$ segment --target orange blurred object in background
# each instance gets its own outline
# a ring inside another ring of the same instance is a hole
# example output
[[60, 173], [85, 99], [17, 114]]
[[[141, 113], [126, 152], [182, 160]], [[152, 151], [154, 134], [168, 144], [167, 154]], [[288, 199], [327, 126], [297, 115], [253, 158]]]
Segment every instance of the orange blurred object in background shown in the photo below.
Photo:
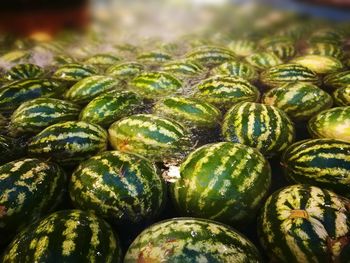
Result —
[[1, 1], [0, 12], [0, 33], [8, 32], [23, 36], [31, 36], [35, 38], [41, 38], [45, 40], [65, 28], [84, 29], [88, 23], [90, 19], [89, 4], [88, 0], [24, 0], [9, 0], [7, 1]]

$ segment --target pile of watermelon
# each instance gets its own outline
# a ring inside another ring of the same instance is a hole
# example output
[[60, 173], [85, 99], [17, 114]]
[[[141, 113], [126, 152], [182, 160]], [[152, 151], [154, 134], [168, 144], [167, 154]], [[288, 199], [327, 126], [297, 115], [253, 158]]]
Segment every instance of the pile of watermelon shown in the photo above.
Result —
[[[2, 35], [0, 43], [0, 262], [123, 262], [127, 263], [188, 262], [350, 262], [350, 146], [350, 25], [302, 18], [297, 16], [281, 15], [279, 19], [272, 19], [263, 27], [251, 22], [242, 30], [218, 23], [211, 25], [201, 34], [181, 37], [170, 43], [154, 39], [137, 45], [121, 42], [109, 43], [112, 49], [102, 53], [98, 48], [111, 39], [104, 35], [65, 32], [48, 42]], [[263, 12], [255, 16], [256, 21], [267, 21], [271, 16]], [[46, 56], [46, 63], [38, 63], [38, 56]]]

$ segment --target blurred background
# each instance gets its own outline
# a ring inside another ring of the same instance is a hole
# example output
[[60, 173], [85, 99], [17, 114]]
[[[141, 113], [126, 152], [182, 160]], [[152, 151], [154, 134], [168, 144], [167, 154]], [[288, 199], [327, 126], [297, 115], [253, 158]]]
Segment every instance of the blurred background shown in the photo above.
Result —
[[210, 6], [234, 5], [242, 12], [255, 12], [253, 6], [265, 7], [270, 6], [280, 10], [291, 11], [306, 15], [311, 15], [316, 17], [341, 21], [350, 20], [350, 0], [230, 0], [165, 0], [161, 1], [153, 0], [142, 1], [138, 0], [65, 0], [56, 1], [48, 0], [3, 0], [0, 7], [0, 32], [12, 32], [16, 34], [26, 35], [42, 33], [55, 34], [64, 28], [83, 29], [96, 22], [112, 24], [117, 29], [127, 32], [152, 36], [157, 35], [164, 37], [176, 36], [179, 32], [200, 30], [201, 26], [210, 22], [210, 15], [207, 10], [202, 10]]

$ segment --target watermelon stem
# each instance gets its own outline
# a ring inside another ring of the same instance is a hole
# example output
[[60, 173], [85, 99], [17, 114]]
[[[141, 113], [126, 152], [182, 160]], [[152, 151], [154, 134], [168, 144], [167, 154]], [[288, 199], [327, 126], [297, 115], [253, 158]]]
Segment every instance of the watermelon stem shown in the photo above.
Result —
[[301, 218], [308, 219], [309, 217], [309, 215], [307, 211], [303, 210], [292, 210], [290, 215], [289, 218]]

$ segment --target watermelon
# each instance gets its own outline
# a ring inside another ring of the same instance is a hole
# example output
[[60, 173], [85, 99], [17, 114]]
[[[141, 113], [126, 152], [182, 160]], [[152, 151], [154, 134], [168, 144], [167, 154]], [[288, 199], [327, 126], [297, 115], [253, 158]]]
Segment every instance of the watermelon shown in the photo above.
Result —
[[134, 153], [142, 155], [149, 159], [159, 161], [163, 159], [171, 159], [181, 154], [188, 149], [190, 139], [189, 138], [190, 134], [186, 128], [181, 124], [172, 119], [165, 118], [150, 114], [137, 114], [122, 119], [114, 123], [110, 126], [108, 131], [109, 135], [109, 140], [113, 148], [120, 151]]
[[329, 74], [323, 79], [325, 86], [334, 90], [338, 88], [340, 88], [350, 86], [350, 70], [346, 70], [348, 71], [337, 72]]
[[114, 122], [135, 112], [142, 104], [141, 98], [136, 94], [134, 92], [128, 91], [119, 92], [115, 91], [111, 91], [103, 94], [95, 98], [87, 104], [85, 108], [81, 111], [80, 115], [80, 119], [87, 122], [97, 124], [106, 127], [110, 126]]
[[212, 144], [205, 145], [197, 149], [188, 156], [180, 166], [180, 173], [175, 183], [171, 184], [171, 196], [175, 206], [181, 215], [191, 216], [210, 219], [229, 224], [242, 224], [252, 219], [255, 215], [260, 203], [266, 195], [270, 185], [271, 179], [271, 172], [269, 163], [260, 152], [252, 148], [242, 144], [227, 142], [221, 142]]
[[1, 88], [0, 91], [0, 110], [7, 111], [13, 110], [17, 108], [21, 103], [37, 98], [42, 97], [53, 97], [58, 96], [64, 89], [61, 83], [57, 81], [49, 79], [27, 79], [13, 82], [8, 85]]
[[22, 228], [31, 222], [36, 220], [53, 210], [61, 201], [66, 189], [67, 177], [63, 171], [58, 165], [33, 158], [26, 158], [13, 161], [0, 166], [0, 236], [1, 234], [0, 244], [8, 241]]
[[195, 96], [203, 100], [213, 104], [221, 108], [228, 109], [233, 105], [239, 102], [246, 101], [251, 101], [253, 102], [258, 100], [260, 95], [259, 90], [255, 86], [251, 84], [246, 80], [242, 78], [238, 77], [218, 75], [218, 76], [211, 77], [202, 81], [196, 85], [197, 90]]
[[276, 88], [270, 90], [265, 93], [262, 98], [262, 103], [268, 105], [275, 106], [283, 111], [288, 114], [290, 118], [296, 121], [301, 121], [309, 119], [318, 113], [322, 111], [331, 107], [333, 103], [332, 97], [327, 93], [321, 89], [314, 85], [310, 83], [298, 82], [288, 83]]
[[166, 190], [165, 185], [154, 164], [141, 156], [115, 151], [108, 151], [97, 155], [80, 164], [78, 168], [73, 173], [69, 188], [70, 196], [75, 206], [83, 210], [90, 210], [111, 222], [119, 224], [127, 222], [138, 223], [142, 221], [151, 219], [158, 215], [165, 202]]
[[289, 63], [291, 64], [284, 64], [272, 67], [268, 69], [263, 72], [260, 77], [261, 82], [266, 85], [272, 87], [277, 87], [284, 83], [297, 82], [295, 81], [306, 82], [316, 84], [320, 81], [316, 73], [309, 69], [301, 65], [297, 64]]
[[287, 178], [295, 183], [308, 184], [332, 190], [339, 194], [350, 197], [350, 187], [349, 183], [350, 177], [350, 143], [334, 139], [324, 139], [311, 139], [297, 142], [286, 149], [282, 156], [281, 163], [282, 167]]
[[142, 64], [135, 62], [122, 62], [124, 63], [120, 63], [110, 66], [106, 71], [106, 75], [114, 77], [121, 79], [126, 79], [133, 78], [140, 74], [144, 69], [144, 67]]
[[53, 78], [71, 82], [76, 82], [83, 79], [97, 74], [97, 72], [93, 67], [86, 65], [75, 63], [65, 63], [65, 64], [61, 66], [54, 72], [52, 76]]
[[27, 60], [31, 55], [29, 51], [25, 50], [13, 50], [5, 53], [0, 56], [0, 61], [7, 63], [15, 63], [21, 61]]
[[221, 119], [221, 112], [214, 106], [209, 103], [193, 98], [189, 98], [177, 96], [178, 97], [169, 97], [158, 101], [154, 106], [153, 110], [155, 114], [162, 116], [168, 117], [178, 121], [189, 127], [196, 128], [210, 128], [214, 127], [218, 125]]
[[19, 262], [27, 263], [36, 262], [64, 262], [71, 263], [76, 262], [117, 263], [121, 262], [121, 254], [119, 242], [111, 227], [103, 220], [97, 217], [93, 213], [77, 210], [64, 210], [53, 213], [37, 222], [33, 223], [16, 235], [14, 239], [7, 248], [3, 256], [2, 263]]
[[262, 70], [265, 69], [282, 64], [283, 62], [279, 57], [272, 52], [260, 52], [252, 54], [245, 58], [246, 62], [258, 69]]
[[341, 47], [341, 46], [329, 43], [316, 43], [307, 47], [304, 51], [305, 54], [314, 55], [330, 56], [335, 58], [340, 59], [344, 56], [344, 53]]
[[174, 60], [176, 61], [171, 61], [163, 64], [161, 68], [162, 71], [167, 72], [171, 74], [174, 74], [180, 77], [187, 77], [196, 76], [202, 73], [203, 73], [203, 68], [197, 64], [187, 60]]
[[222, 47], [214, 46], [200, 46], [191, 51], [187, 54], [186, 55], [186, 59], [190, 60], [191, 61], [204, 67], [211, 67], [216, 66], [228, 61], [235, 60], [236, 57], [234, 53], [230, 50]]
[[122, 59], [112, 54], [104, 53], [99, 53], [101, 54], [96, 54], [88, 58], [84, 61], [84, 64], [91, 65], [99, 67], [107, 67], [117, 63]]
[[88, 102], [99, 95], [105, 92], [112, 90], [121, 89], [122, 86], [119, 80], [112, 77], [105, 76], [99, 75], [94, 75], [96, 76], [87, 77], [79, 81], [70, 88], [64, 95], [65, 99], [69, 100], [76, 103], [83, 104]]
[[169, 61], [173, 58], [168, 54], [160, 51], [151, 51], [149, 52], [144, 52], [137, 56], [137, 60], [140, 62], [148, 64], [154, 64], [163, 63], [167, 61]]
[[129, 83], [132, 89], [143, 97], [149, 99], [153, 99], [157, 98], [161, 95], [163, 96], [172, 94], [179, 90], [182, 86], [182, 82], [172, 75], [164, 72], [148, 72], [140, 74]]
[[349, 258], [345, 256], [349, 254], [348, 237], [350, 233], [350, 220], [349, 201], [337, 195], [330, 191], [313, 186], [303, 185], [298, 184], [286, 187], [279, 190], [270, 196], [262, 209], [258, 223], [258, 231], [262, 244], [271, 258], [272, 262], [298, 262], [302, 263], [307, 262], [313, 263], [324, 262], [348, 262]]
[[128, 249], [124, 259], [124, 263], [145, 262], [159, 263], [162, 262], [178, 262], [187, 263], [198, 262], [225, 263], [262, 262], [261, 256], [255, 246], [245, 237], [230, 227], [210, 220], [182, 217], [184, 218], [175, 218], [159, 222], [144, 230], [133, 242]]
[[39, 133], [43, 129], [53, 124], [61, 122], [74, 120], [78, 119], [80, 111], [80, 107], [73, 103], [66, 101], [58, 99], [50, 98], [38, 98], [33, 100], [25, 102], [16, 109], [11, 116], [11, 120], [9, 126], [9, 133], [12, 135], [17, 136], [21, 134], [29, 133]]
[[31, 139], [28, 146], [28, 153], [32, 156], [37, 156], [45, 158], [49, 158], [63, 165], [73, 165], [92, 156], [97, 153], [106, 150], [107, 146], [107, 133], [103, 128], [97, 125], [81, 121], [69, 121], [67, 122], [59, 123], [49, 126]]
[[265, 48], [266, 51], [271, 52], [278, 56], [281, 60], [285, 60], [290, 59], [290, 58], [295, 56], [296, 52], [296, 50], [293, 42], [288, 42], [286, 43], [284, 42], [282, 42], [270, 44]]
[[343, 107], [338, 107], [326, 110], [321, 112], [309, 120], [308, 125], [308, 129], [311, 136], [315, 138], [331, 138], [338, 139], [350, 142], [350, 106], [345, 106]]
[[333, 98], [336, 105], [341, 106], [350, 106], [350, 84], [347, 86], [346, 86], [336, 89], [333, 93]]
[[222, 133], [226, 141], [241, 143], [256, 148], [268, 157], [281, 153], [284, 150], [293, 142], [295, 130], [293, 124], [285, 113], [276, 107], [257, 103], [247, 102], [243, 102], [232, 107], [225, 115], [222, 127]]
[[224, 75], [235, 76], [240, 77], [249, 81], [254, 81], [258, 79], [258, 74], [253, 66], [250, 65], [246, 63], [239, 61], [230, 61], [222, 64], [212, 70], [212, 74], [215, 75]]
[[233, 40], [227, 45], [228, 49], [232, 50], [234, 54], [238, 55], [236, 56], [244, 57], [248, 56], [256, 52], [257, 48], [257, 46], [255, 42], [251, 40], [247, 39], [236, 39], [238, 40]]
[[297, 57], [289, 62], [299, 64], [311, 70], [316, 73], [321, 74], [328, 74], [334, 72], [340, 71], [343, 67], [341, 61], [336, 58], [330, 56], [318, 55], [306, 55], [298, 57]]
[[41, 77], [44, 73], [44, 69], [39, 66], [34, 64], [27, 63], [25, 64], [18, 64], [14, 66], [8, 71], [7, 72], [5, 78], [10, 81], [17, 80], [33, 78], [37, 78]]

